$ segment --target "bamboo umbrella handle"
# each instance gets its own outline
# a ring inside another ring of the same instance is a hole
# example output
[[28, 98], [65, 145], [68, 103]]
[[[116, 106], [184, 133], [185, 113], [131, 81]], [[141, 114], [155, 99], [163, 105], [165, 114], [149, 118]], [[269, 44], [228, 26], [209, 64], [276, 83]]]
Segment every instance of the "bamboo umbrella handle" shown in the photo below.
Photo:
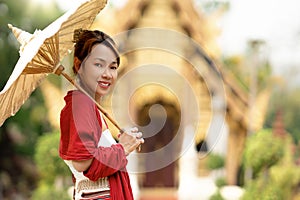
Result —
[[[58, 75], [62, 75], [79, 90], [89, 97], [96, 105], [101, 112], [114, 126], [118, 129], [121, 134], [125, 132], [110, 115], [103, 109], [97, 101], [93, 98], [79, 85], [67, 74], [63, 72], [64, 68], [62, 65], [59, 65], [56, 69], [54, 73]], [[137, 149], [139, 150], [137, 151], [141, 151], [141, 145], [139, 145]]]
[[58, 75], [62, 75], [79, 90], [89, 97], [96, 105], [101, 112], [106, 118], [110, 120], [113, 125], [122, 133], [124, 132], [124, 130], [120, 128], [120, 127], [114, 119], [103, 109], [97, 101], [93, 98], [79, 85], [67, 74], [63, 72], [64, 68], [62, 65], [60, 65], [55, 69], [54, 73]]

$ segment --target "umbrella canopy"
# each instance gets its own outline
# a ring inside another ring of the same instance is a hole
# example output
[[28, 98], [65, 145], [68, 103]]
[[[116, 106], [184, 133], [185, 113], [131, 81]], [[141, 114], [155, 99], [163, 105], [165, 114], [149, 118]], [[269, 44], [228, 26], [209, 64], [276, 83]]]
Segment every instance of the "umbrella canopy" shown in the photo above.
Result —
[[[85, 0], [74, 7], [48, 26], [43, 31], [36, 31], [32, 34], [28, 33], [10, 25], [9, 25], [16, 37], [21, 44], [20, 51], [20, 57], [10, 77], [2, 91], [0, 93], [0, 114], [0, 127], [7, 118], [15, 114], [34, 90], [47, 75], [51, 73], [56, 73], [61, 74], [62, 72], [57, 70], [63, 57], [67, 55], [69, 51], [73, 49], [73, 36], [74, 30], [79, 28], [88, 29], [92, 24], [98, 13], [105, 7], [107, 0]], [[68, 76], [68, 81], [72, 81]]]

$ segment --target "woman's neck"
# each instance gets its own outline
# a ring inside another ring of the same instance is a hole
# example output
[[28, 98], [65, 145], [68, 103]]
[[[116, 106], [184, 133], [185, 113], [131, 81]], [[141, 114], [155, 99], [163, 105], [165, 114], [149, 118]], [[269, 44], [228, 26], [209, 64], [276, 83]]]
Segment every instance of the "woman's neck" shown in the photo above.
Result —
[[79, 77], [76, 80], [77, 85], [79, 86], [78, 89], [95, 100], [96, 102], [100, 104], [102, 98], [101, 96], [96, 94], [95, 92], [91, 91], [86, 87], [84, 86], [86, 85], [82, 84], [82, 82]]

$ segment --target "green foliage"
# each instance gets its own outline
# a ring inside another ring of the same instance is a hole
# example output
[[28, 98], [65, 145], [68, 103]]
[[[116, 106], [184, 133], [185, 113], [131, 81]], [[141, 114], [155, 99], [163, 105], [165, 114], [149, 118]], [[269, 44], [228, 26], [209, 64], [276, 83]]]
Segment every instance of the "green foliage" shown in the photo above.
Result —
[[208, 199], [211, 200], [224, 200], [224, 199], [221, 194], [219, 190], [220, 189], [218, 189], [215, 194], [214, 194]]
[[0, 81], [0, 89], [2, 90], [9, 77], [12, 72], [17, 61], [19, 57], [19, 45], [15, 38], [6, 24], [11, 24], [29, 32], [33, 33], [35, 29], [42, 29], [49, 24], [61, 14], [61, 12], [55, 4], [44, 8], [41, 11], [41, 6], [32, 6], [34, 5], [25, 0], [11, 0], [3, 1], [1, 0], [0, 3], [0, 61], [1, 70]]
[[68, 168], [66, 165], [58, 155], [58, 150], [60, 135], [59, 133], [49, 133], [40, 137], [38, 140], [36, 148], [36, 152], [35, 156], [34, 156], [38, 171], [40, 173], [42, 181], [47, 183], [49, 184], [53, 184], [56, 178], [60, 176], [70, 176], [70, 173]]
[[70, 180], [71, 174], [68, 168], [61, 158], [59, 157], [58, 153], [58, 149], [60, 137], [60, 133], [49, 133], [40, 137], [37, 143], [35, 156], [34, 157], [40, 177], [40, 181], [37, 188], [34, 192], [32, 198], [33, 200], [44, 199], [62, 199], [62, 200], [66, 199], [70, 199], [67, 194], [67, 190], [72, 184]]
[[4, 86], [13, 70], [15, 64], [18, 58], [18, 48], [19, 46], [12, 35], [11, 36], [11, 32], [8, 28], [7, 24], [10, 23], [15, 24], [19, 24], [21, 20], [21, 16], [23, 12], [22, 7], [22, 5], [26, 5], [26, 1], [24, 0], [17, 1], [15, 0], [11, 0], [13, 1], [8, 1], [4, 2], [0, 1], [0, 53], [1, 51], [0, 58], [1, 73], [0, 78], [0, 85], [1, 91]]
[[264, 200], [284, 200], [286, 199], [281, 189], [276, 183], [263, 178], [260, 178], [247, 184], [244, 195], [243, 194], [242, 200], [251, 200], [255, 199]]
[[297, 186], [300, 182], [300, 171], [299, 166], [295, 165], [294, 158], [292, 149], [293, 147], [293, 143], [291, 138], [287, 137], [286, 139], [285, 137], [285, 153], [280, 162], [278, 165], [275, 165], [270, 168], [270, 177], [271, 181], [276, 183], [278, 186], [283, 192], [286, 199], [291, 199], [291, 196], [294, 188], [297, 188]]
[[271, 181], [277, 184], [280, 189], [283, 193], [285, 197], [285, 199], [291, 199], [291, 197], [293, 190], [298, 184], [300, 181], [300, 171], [299, 167], [290, 163], [286, 164], [284, 162], [284, 164], [273, 166], [270, 171], [270, 173]]
[[[36, 185], [36, 174], [32, 175], [22, 173], [24, 164], [32, 163], [36, 142], [39, 136], [52, 130], [47, 118], [47, 111], [44, 104], [41, 92], [39, 88], [34, 91], [15, 116], [8, 118], [0, 128], [0, 149], [5, 150], [1, 152], [0, 161], [0, 171], [7, 171], [9, 175], [8, 179], [13, 188], [2, 188], [3, 199], [7, 199], [8, 190], [23, 196], [27, 196]], [[7, 25], [8, 23], [27, 31], [33, 33], [35, 29], [42, 29], [49, 24], [62, 13], [56, 6], [48, 6], [43, 8], [36, 2], [21, 0], [0, 0], [0, 64], [1, 68], [0, 81], [0, 90], [2, 90], [13, 70], [19, 58], [19, 45], [16, 39]], [[16, 159], [22, 157], [22, 163]]]
[[300, 182], [300, 168], [295, 164], [294, 155], [294, 151], [292, 151], [294, 144], [291, 137], [287, 136], [280, 139], [273, 136], [271, 130], [262, 130], [249, 138], [247, 141], [244, 157], [245, 166], [249, 168], [253, 168], [256, 175], [250, 182], [248, 181], [246, 185], [243, 200], [257, 199], [268, 200], [279, 200], [292, 199], [292, 195]]
[[70, 198], [67, 193], [67, 192], [62, 190], [58, 190], [58, 189], [53, 187], [45, 184], [41, 184], [38, 189], [34, 191], [33, 196], [32, 194], [31, 200], [70, 200]]
[[282, 103], [282, 107], [284, 123], [287, 130], [293, 136], [294, 140], [296, 143], [300, 141], [300, 128], [299, 124], [300, 118], [300, 106], [299, 102], [300, 96], [300, 88], [288, 92], [290, 93], [287, 95], [286, 96], [284, 103]]
[[[1, 68], [0, 83], [0, 90], [2, 90], [13, 70], [16, 63], [19, 58], [19, 44], [6, 24], [12, 24], [31, 33], [36, 29], [40, 29], [49, 24], [61, 14], [61, 11], [55, 6], [45, 8], [48, 12], [43, 12], [36, 6], [32, 6], [32, 4], [25, 0], [12, 0], [6, 1], [0, 0], [0, 64]], [[50, 131], [51, 128], [48, 122], [46, 109], [43, 103], [43, 97], [39, 89], [36, 89], [20, 109], [15, 116], [8, 118], [0, 128], [0, 134], [12, 134], [17, 131], [26, 136], [26, 139], [20, 143], [16, 143], [11, 145], [14, 149], [12, 151], [19, 154], [31, 157], [33, 155], [36, 141], [38, 136], [45, 132]]]
[[224, 177], [220, 177], [216, 179], [215, 183], [218, 188], [220, 188], [228, 184], [227, 183], [227, 182], [225, 178]]
[[25, 139], [24, 141], [14, 144], [14, 149], [17, 154], [25, 155], [32, 157], [34, 153], [35, 149], [35, 145], [37, 140], [39, 136], [43, 134], [43, 132], [50, 131], [51, 129], [50, 125], [47, 118], [47, 112], [46, 108], [43, 103], [43, 98], [40, 90], [36, 90], [30, 99], [28, 99], [15, 116], [7, 119], [5, 123], [7, 124], [8, 131], [12, 132], [17, 131], [24, 135]]
[[251, 168], [255, 174], [259, 173], [262, 169], [265, 169], [270, 167], [278, 162], [283, 155], [283, 145], [282, 141], [278, 138], [275, 138], [270, 130], [262, 130], [250, 136], [247, 141], [245, 150], [244, 151], [245, 167], [247, 168]]
[[291, 134], [296, 145], [300, 140], [300, 128], [299, 124], [300, 118], [300, 106], [299, 102], [300, 96], [300, 88], [295, 88], [297, 89], [287, 90], [283, 91], [282, 89], [274, 90], [269, 105], [264, 126], [267, 128], [271, 128], [273, 125], [276, 114], [278, 110], [282, 111], [283, 115], [283, 123], [287, 132]]
[[224, 157], [221, 155], [213, 153], [210, 153], [208, 156], [206, 164], [208, 168], [212, 170], [219, 169], [223, 167], [224, 167], [225, 163]]

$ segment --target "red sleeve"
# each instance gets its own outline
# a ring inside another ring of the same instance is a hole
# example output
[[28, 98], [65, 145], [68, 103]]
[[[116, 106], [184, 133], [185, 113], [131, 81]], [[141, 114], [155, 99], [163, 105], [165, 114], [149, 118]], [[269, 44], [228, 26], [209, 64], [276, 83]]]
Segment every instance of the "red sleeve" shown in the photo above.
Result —
[[109, 176], [117, 172], [117, 171], [124, 170], [126, 166], [128, 161], [127, 161], [124, 150], [122, 145], [118, 144], [114, 145], [110, 146], [112, 147], [100, 147], [96, 149], [95, 150], [94, 154], [94, 158], [88, 170], [84, 172], [84, 175], [90, 179], [90, 180], [95, 181], [101, 178]]
[[[104, 177], [110, 175], [126, 166], [127, 160], [122, 145], [118, 144], [111, 147], [98, 147], [98, 142], [102, 133], [101, 120], [100, 115], [95, 104], [85, 95], [79, 92], [67, 93], [69, 94], [65, 97], [66, 105], [61, 114], [61, 132], [60, 155], [64, 160], [84, 160], [93, 159], [91, 166], [86, 173], [86, 176], [95, 177]], [[94, 169], [96, 165], [98, 169]]]
[[91, 100], [85, 95], [81, 93], [77, 92], [71, 92], [65, 97], [66, 105], [61, 113], [60, 127], [61, 127], [60, 154], [61, 157], [66, 160], [85, 160], [93, 158], [93, 149], [97, 147], [97, 141], [99, 140], [101, 133], [101, 124], [97, 120], [97, 114], [95, 106]]

